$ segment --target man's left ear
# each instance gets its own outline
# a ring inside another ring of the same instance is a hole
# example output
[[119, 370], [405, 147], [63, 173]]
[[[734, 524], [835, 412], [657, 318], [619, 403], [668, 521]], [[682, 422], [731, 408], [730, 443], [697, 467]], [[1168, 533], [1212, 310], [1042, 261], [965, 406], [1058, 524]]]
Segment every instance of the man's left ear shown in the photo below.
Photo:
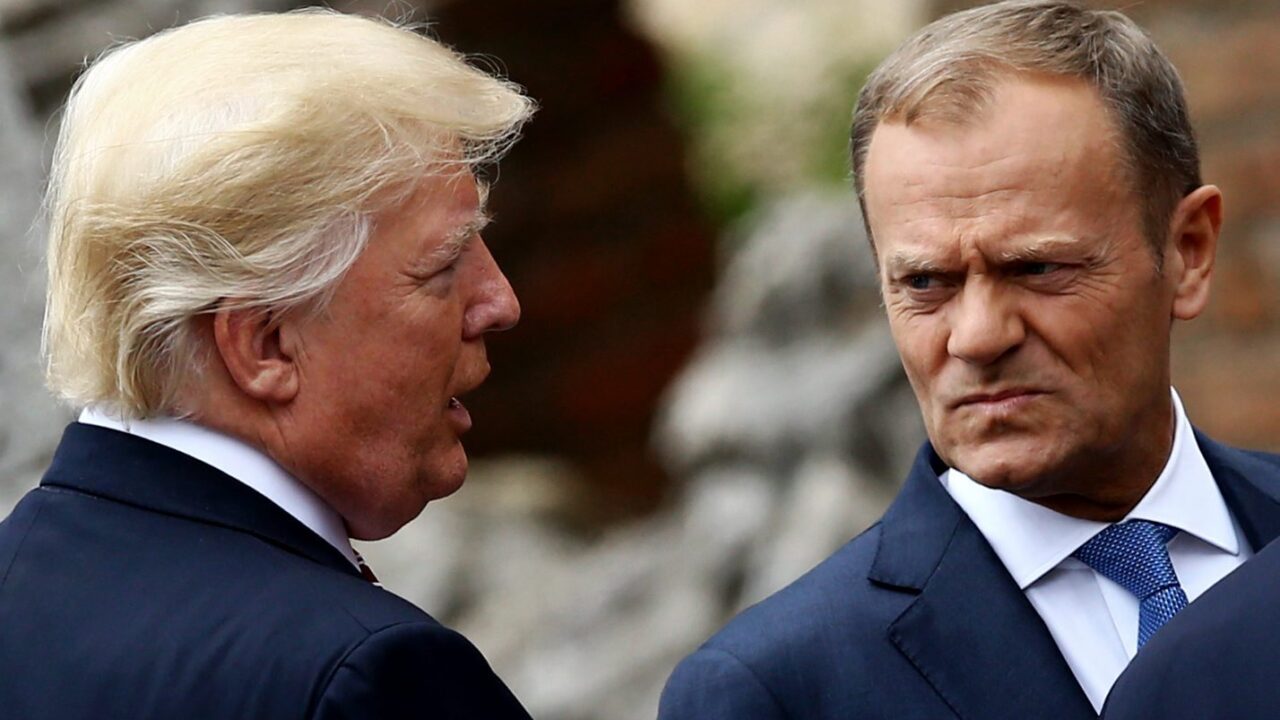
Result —
[[1175, 282], [1172, 312], [1174, 319], [1188, 320], [1197, 317], [1208, 304], [1211, 278], [1223, 214], [1221, 190], [1214, 185], [1204, 185], [1185, 196], [1175, 209], [1170, 225], [1169, 246], [1166, 251], [1165, 271], [1172, 275], [1171, 279]]
[[262, 403], [284, 404], [293, 400], [299, 389], [299, 369], [296, 361], [298, 353], [296, 331], [291, 321], [273, 318], [271, 314], [257, 309], [223, 309], [214, 312], [212, 322], [213, 338], [217, 352], [232, 382], [246, 396]]

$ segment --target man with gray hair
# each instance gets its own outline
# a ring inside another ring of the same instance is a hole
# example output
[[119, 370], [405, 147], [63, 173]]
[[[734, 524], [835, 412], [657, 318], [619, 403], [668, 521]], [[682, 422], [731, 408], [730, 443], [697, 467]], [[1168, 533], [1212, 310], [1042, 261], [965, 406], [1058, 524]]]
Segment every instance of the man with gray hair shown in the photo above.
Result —
[[872, 73], [857, 102], [850, 145], [855, 181], [875, 255], [889, 324], [929, 435], [897, 498], [880, 522], [783, 591], [744, 612], [675, 669], [662, 698], [662, 720], [822, 718], [1095, 718], [1118, 674], [1162, 624], [1280, 532], [1280, 457], [1227, 448], [1196, 432], [1170, 382], [1170, 324], [1200, 315], [1207, 302], [1222, 212], [1220, 191], [1201, 182], [1198, 152], [1177, 73], [1147, 35], [1123, 15], [1057, 0], [1015, 0], [978, 7], [942, 18], [910, 38]]
[[50, 389], [82, 413], [66, 431], [47, 474], [0, 526], [0, 709], [12, 718], [528, 718], [526, 713], [469, 641], [379, 586], [349, 540], [385, 538], [463, 482], [468, 462], [460, 439], [473, 422], [459, 398], [486, 379], [485, 335], [515, 325], [520, 310], [512, 289], [482, 241], [485, 189], [474, 172], [504, 153], [533, 109], [519, 88], [470, 66], [460, 55], [405, 26], [327, 11], [209, 18], [107, 51], [76, 82], [63, 117], [47, 198], [49, 287], [44, 331]]

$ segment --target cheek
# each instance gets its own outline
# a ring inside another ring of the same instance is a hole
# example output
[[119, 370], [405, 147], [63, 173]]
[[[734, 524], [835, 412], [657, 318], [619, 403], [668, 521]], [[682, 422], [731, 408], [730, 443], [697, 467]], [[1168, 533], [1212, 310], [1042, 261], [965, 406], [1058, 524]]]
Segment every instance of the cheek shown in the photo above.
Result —
[[1117, 338], [1123, 338], [1128, 332], [1121, 317], [1106, 306], [1095, 301], [1076, 297], [1049, 296], [1029, 299], [1023, 316], [1028, 326], [1028, 334], [1037, 337], [1057, 359], [1077, 375], [1095, 375], [1107, 364], [1116, 362]]
[[890, 329], [909, 380], [918, 395], [927, 395], [931, 383], [935, 382], [946, 360], [946, 334], [945, 323], [940, 313], [929, 315], [890, 317]]

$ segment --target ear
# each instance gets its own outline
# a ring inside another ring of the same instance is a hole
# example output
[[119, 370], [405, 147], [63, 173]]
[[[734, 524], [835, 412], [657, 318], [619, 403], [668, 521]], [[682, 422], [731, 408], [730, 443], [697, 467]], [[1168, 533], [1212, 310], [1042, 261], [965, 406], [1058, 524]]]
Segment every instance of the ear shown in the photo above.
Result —
[[292, 335], [284, 322], [280, 322], [267, 311], [251, 309], [219, 309], [213, 317], [213, 331], [216, 348], [232, 381], [248, 397], [266, 403], [281, 404], [290, 402], [298, 393], [299, 373], [292, 344], [284, 339]]
[[1200, 315], [1208, 303], [1211, 278], [1223, 213], [1221, 190], [1215, 186], [1206, 184], [1184, 197], [1175, 210], [1170, 225], [1169, 247], [1166, 252], [1166, 272], [1170, 273], [1174, 288], [1172, 314], [1175, 319], [1188, 320]]

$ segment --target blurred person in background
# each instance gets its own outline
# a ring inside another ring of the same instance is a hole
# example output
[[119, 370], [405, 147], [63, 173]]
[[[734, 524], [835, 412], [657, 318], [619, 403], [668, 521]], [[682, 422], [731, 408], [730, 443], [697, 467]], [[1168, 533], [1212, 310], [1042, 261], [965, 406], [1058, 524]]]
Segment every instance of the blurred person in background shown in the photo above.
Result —
[[461, 438], [472, 422], [460, 399], [489, 373], [484, 336], [517, 323], [519, 303], [479, 234], [485, 222], [485, 188], [473, 174], [509, 148], [533, 106], [517, 87], [469, 66], [460, 55], [404, 26], [325, 11], [210, 18], [108, 51], [79, 79], [65, 110], [47, 197], [49, 287], [44, 327], [50, 389], [83, 412], [67, 429], [43, 480], [0, 526], [0, 708], [12, 718], [528, 718], [521, 706], [469, 641], [378, 585], [348, 539], [383, 539], [462, 484], [468, 465]]
[[1070, 1], [999, 2], [944, 17], [908, 40], [874, 71], [857, 101], [851, 147], [856, 187], [869, 230], [891, 330], [929, 435], [896, 500], [880, 522], [783, 591], [744, 612], [677, 667], [662, 696], [662, 720], [868, 717], [1095, 718], [1118, 674], [1163, 623], [1280, 533], [1280, 457], [1228, 448], [1195, 431], [1170, 383], [1170, 334], [1173, 321], [1194, 319], [1206, 307], [1222, 215], [1221, 192], [1201, 182], [1198, 151], [1178, 74], [1148, 36], [1120, 13], [1090, 10]]

